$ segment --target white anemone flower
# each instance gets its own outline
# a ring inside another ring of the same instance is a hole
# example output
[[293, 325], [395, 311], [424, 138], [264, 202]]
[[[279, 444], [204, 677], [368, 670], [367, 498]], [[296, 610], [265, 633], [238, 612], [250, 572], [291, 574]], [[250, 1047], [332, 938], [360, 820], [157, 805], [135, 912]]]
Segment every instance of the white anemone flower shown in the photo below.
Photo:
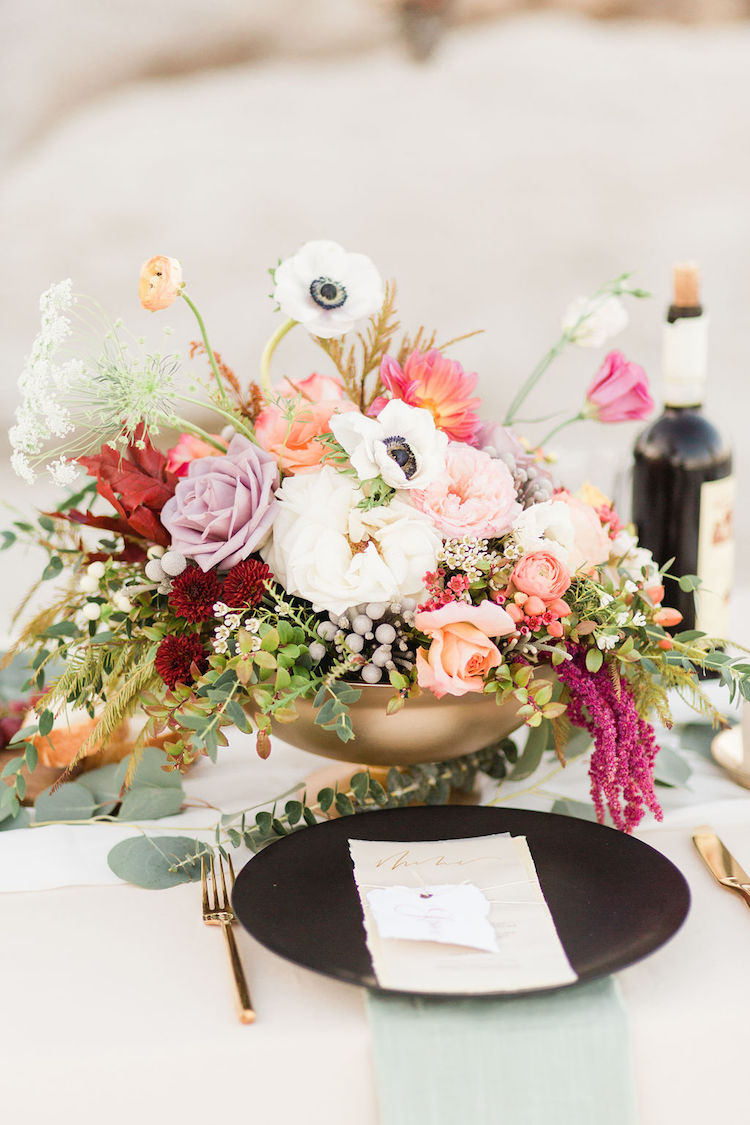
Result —
[[384, 285], [379, 273], [371, 259], [363, 254], [348, 252], [336, 242], [324, 240], [306, 242], [293, 256], [283, 261], [274, 272], [274, 298], [287, 316], [303, 325], [311, 335], [321, 338], [340, 337], [350, 331], [356, 323], [369, 317], [379, 310], [384, 300]]
[[342, 614], [355, 605], [373, 602], [385, 603], [407, 599], [425, 600], [424, 573], [435, 569], [441, 538], [429, 518], [414, 508], [406, 496], [394, 497], [389, 505], [366, 509], [358, 508], [364, 493], [350, 477], [327, 465], [321, 471], [287, 476], [277, 494], [278, 510], [270, 536], [260, 553], [288, 594], [311, 600], [315, 609]]
[[626, 307], [617, 296], [612, 295], [607, 297], [592, 298], [580, 297], [571, 302], [563, 316], [562, 325], [565, 332], [572, 332], [571, 341], [582, 347], [596, 348], [602, 346], [610, 339], [618, 334], [627, 326], [629, 319]]
[[425, 409], [411, 406], [399, 400], [390, 400], [376, 418], [369, 418], [356, 411], [333, 415], [330, 422], [332, 432], [349, 456], [350, 461], [360, 480], [364, 481], [380, 475], [387, 484], [396, 489], [426, 488], [444, 471], [448, 439], [446, 434], [436, 428], [432, 413]]

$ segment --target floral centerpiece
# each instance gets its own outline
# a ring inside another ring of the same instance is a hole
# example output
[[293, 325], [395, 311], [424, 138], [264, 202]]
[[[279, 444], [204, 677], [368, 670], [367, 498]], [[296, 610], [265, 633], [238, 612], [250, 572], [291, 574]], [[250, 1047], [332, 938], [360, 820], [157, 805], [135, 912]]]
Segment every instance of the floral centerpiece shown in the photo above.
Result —
[[[564, 346], [601, 347], [628, 321], [622, 298], [645, 296], [623, 275], [568, 308], [559, 338], [511, 400], [502, 423], [483, 416], [477, 378], [452, 357], [457, 340], [442, 344], [422, 328], [410, 337], [397, 325], [394, 285], [385, 285], [371, 259], [329, 242], [310, 242], [272, 270], [274, 300], [286, 318], [263, 351], [259, 381], [239, 379], [213, 348], [175, 258], [154, 257], [141, 269], [140, 300], [152, 312], [183, 300], [196, 317], [201, 339], [190, 346], [191, 375], [178, 356], [144, 351], [64, 281], [42, 297], [42, 327], [20, 380], [23, 398], [11, 436], [14, 468], [31, 484], [42, 465], [74, 494], [33, 525], [20, 520], [5, 535], [6, 544], [29, 537], [49, 553], [42, 580], [56, 582], [56, 598], [27, 624], [15, 649], [29, 649], [37, 719], [14, 736], [21, 753], [7, 773], [0, 816], [14, 816], [21, 793], [20, 769], [35, 765], [37, 738], [49, 734], [62, 708], [84, 709], [96, 720], [78, 755], [103, 742], [137, 709], [145, 716], [137, 747], [161, 738], [175, 767], [218, 751], [229, 725], [255, 732], [259, 755], [268, 756], [272, 726], [294, 723], [302, 700], [312, 701], [318, 724], [356, 747], [356, 700], [375, 685], [389, 685], [382, 703], [384, 739], [388, 738], [388, 716], [425, 692], [443, 707], [449, 699], [477, 693], [515, 712], [563, 760], [572, 722], [592, 737], [591, 790], [597, 816], [630, 831], [647, 809], [660, 816], [652, 781], [656, 746], [650, 715], [668, 720], [667, 689], [676, 686], [700, 708], [708, 708], [697, 673], [717, 668], [731, 693], [750, 695], [750, 670], [700, 633], [671, 634], [681, 616], [663, 603], [671, 575], [642, 548], [604, 495], [591, 485], [575, 495], [554, 480], [543, 441], [528, 441], [514, 428], [522, 405]], [[590, 418], [609, 423], [646, 417], [652, 406], [645, 373], [619, 351], [609, 351], [593, 376], [581, 409], [554, 427]], [[330, 373], [295, 371], [273, 387], [269, 373], [277, 346], [296, 324], [308, 331]], [[201, 424], [182, 416], [186, 405], [202, 407]]]

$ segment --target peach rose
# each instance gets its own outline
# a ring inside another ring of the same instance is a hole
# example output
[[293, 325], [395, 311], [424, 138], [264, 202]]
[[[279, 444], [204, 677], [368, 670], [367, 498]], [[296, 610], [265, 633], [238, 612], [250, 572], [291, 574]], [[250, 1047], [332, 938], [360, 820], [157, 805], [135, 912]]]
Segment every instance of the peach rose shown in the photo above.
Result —
[[610, 554], [610, 541], [608, 535], [594, 509], [591, 505], [563, 490], [555, 494], [553, 499], [568, 504], [574, 531], [574, 543], [569, 554], [568, 563], [571, 574], [581, 569], [588, 573], [596, 566], [607, 561]]
[[356, 410], [355, 404], [346, 398], [343, 386], [335, 378], [314, 374], [299, 382], [282, 381], [278, 389], [280, 395], [292, 406], [298, 402], [291, 421], [279, 404], [270, 403], [259, 414], [255, 423], [256, 436], [261, 446], [276, 457], [280, 467], [287, 474], [310, 471], [318, 468], [326, 453], [326, 448], [317, 438], [330, 431], [330, 419], [333, 414]]
[[517, 590], [540, 599], [546, 604], [562, 597], [570, 586], [571, 578], [568, 569], [557, 557], [546, 551], [540, 551], [524, 555], [517, 563], [511, 575], [511, 581]]
[[418, 684], [429, 689], [439, 698], [447, 694], [460, 696], [468, 692], [481, 692], [483, 688], [483, 677], [493, 668], [502, 663], [502, 654], [489, 638], [506, 635], [514, 631], [515, 625], [509, 614], [499, 606], [487, 600], [476, 606], [462, 602], [451, 602], [437, 610], [416, 613], [414, 621], [415, 627], [431, 637], [430, 649], [420, 648], [417, 653]]
[[183, 285], [181, 264], [177, 259], [161, 256], [155, 256], [145, 262], [140, 271], [139, 298], [143, 307], [150, 311], [157, 311], [169, 307], [179, 295]]
[[[168, 450], [167, 454], [166, 469], [180, 477], [186, 476], [190, 462], [196, 459], [208, 456], [216, 456], [220, 451], [214, 446], [192, 434], [183, 431], [174, 447]], [[218, 442], [222, 442], [220, 435], [212, 435]], [[225, 448], [227, 443], [223, 443]]]

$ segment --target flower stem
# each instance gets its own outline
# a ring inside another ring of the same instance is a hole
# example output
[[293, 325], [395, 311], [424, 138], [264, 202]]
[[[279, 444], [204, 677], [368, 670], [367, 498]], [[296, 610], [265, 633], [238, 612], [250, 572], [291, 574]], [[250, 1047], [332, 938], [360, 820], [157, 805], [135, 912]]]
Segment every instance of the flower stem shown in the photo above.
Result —
[[582, 420], [587, 417], [587, 416], [583, 410], [577, 414], [561, 422], [548, 433], [543, 440], [538, 443], [536, 447], [538, 449], [543, 447], [553, 436], [572, 423]]
[[562, 351], [570, 339], [570, 333], [566, 331], [541, 359], [528, 378], [516, 394], [507, 411], [503, 422], [503, 426], [511, 426], [515, 420], [519, 409], [551, 364]]
[[184, 429], [188, 431], [214, 447], [222, 453], [226, 453], [226, 446], [219, 441], [210, 433], [198, 426], [183, 419], [179, 420]]
[[223, 403], [227, 403], [227, 396], [214, 353], [209, 341], [206, 328], [202, 317], [198, 309], [194, 303], [187, 295], [183, 289], [179, 294], [189, 306], [195, 317], [199, 327], [206, 352], [209, 359], [219, 392]]
[[277, 346], [284, 337], [298, 322], [290, 318], [276, 330], [267, 343], [261, 357], [260, 378], [262, 390], [268, 400], [272, 391], [270, 376], [270, 370], [272, 358]]
[[224, 409], [219, 405], [199, 400], [186, 395], [175, 395], [176, 399], [205, 409], [209, 409], [227, 420], [233, 426], [236, 431], [241, 433], [255, 444], [258, 444], [254, 434], [241, 420], [236, 414]]

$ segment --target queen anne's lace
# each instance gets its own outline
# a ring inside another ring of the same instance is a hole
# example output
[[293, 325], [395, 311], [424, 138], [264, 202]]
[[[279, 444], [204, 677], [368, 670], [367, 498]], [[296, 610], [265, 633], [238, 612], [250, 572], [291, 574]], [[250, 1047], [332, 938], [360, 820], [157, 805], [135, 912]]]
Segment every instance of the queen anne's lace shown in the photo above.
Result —
[[132, 354], [112, 326], [107, 325], [104, 348], [98, 344], [94, 354], [82, 359], [88, 348], [88, 336], [92, 317], [101, 320], [101, 313], [91, 303], [74, 294], [70, 279], [51, 286], [40, 298], [41, 326], [18, 381], [23, 400], [16, 412], [16, 422], [10, 431], [12, 469], [30, 484], [36, 479], [38, 466], [44, 464], [55, 482], [67, 486], [78, 476], [75, 458], [104, 444], [127, 445], [140, 423], [153, 433], [174, 417], [171, 399], [178, 362], [171, 356]]

